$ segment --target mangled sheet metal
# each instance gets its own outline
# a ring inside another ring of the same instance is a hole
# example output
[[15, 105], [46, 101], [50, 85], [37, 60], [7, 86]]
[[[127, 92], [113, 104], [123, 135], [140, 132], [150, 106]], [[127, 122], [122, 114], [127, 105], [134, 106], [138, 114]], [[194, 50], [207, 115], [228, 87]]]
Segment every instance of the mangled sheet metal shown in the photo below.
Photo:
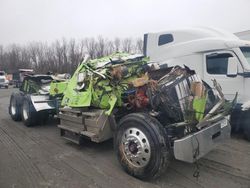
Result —
[[168, 123], [185, 122], [193, 122], [197, 123], [202, 121], [212, 111], [214, 115], [224, 102], [215, 107], [219, 100], [224, 101], [224, 97], [219, 94], [220, 98], [214, 95], [211, 88], [201, 80], [195, 72], [187, 67], [169, 67], [163, 64], [159, 65], [149, 62], [149, 59], [140, 55], [136, 55], [130, 56], [126, 54], [117, 53], [104, 58], [88, 61], [81, 64], [77, 69], [75, 73], [69, 82], [62, 101], [62, 106], [77, 107], [90, 107], [106, 109], [106, 115], [110, 115], [115, 108], [120, 109], [125, 113], [138, 112], [149, 112], [154, 116], [162, 116]]

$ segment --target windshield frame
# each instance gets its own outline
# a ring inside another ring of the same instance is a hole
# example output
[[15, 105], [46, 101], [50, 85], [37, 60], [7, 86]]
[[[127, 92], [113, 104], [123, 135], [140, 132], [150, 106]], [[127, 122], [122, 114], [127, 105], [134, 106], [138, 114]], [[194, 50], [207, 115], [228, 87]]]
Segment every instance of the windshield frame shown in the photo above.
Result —
[[243, 46], [241, 47], [240, 48], [240, 49], [243, 55], [246, 60], [246, 61], [248, 64], [250, 68], [250, 46]]

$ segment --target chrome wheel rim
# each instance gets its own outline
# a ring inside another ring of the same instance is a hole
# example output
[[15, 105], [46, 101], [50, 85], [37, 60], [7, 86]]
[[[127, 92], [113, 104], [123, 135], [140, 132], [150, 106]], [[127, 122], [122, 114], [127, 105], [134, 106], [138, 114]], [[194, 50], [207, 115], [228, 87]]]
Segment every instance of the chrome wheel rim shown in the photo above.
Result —
[[129, 128], [123, 133], [122, 138], [123, 152], [126, 158], [129, 163], [136, 167], [143, 167], [147, 165], [149, 163], [151, 155], [151, 149], [150, 144], [146, 136], [140, 129], [134, 128]]

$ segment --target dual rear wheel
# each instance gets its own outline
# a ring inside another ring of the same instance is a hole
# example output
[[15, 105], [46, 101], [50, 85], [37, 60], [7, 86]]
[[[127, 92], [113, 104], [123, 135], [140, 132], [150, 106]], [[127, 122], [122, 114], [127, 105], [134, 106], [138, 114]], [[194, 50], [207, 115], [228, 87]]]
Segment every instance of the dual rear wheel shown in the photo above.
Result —
[[9, 113], [10, 114], [12, 119], [15, 121], [20, 121], [21, 119], [21, 105], [20, 101], [22, 97], [18, 94], [20, 93], [13, 93], [11, 96], [10, 100]]
[[31, 98], [25, 97], [23, 103], [21, 113], [22, 120], [24, 124], [28, 127], [33, 126], [38, 122], [38, 112], [36, 112], [36, 111], [30, 99]]
[[11, 117], [14, 121], [18, 121], [22, 120], [24, 124], [28, 127], [33, 126], [37, 124], [43, 120], [44, 122], [48, 117], [48, 116], [47, 112], [37, 112], [35, 109], [29, 96], [23, 96], [19, 93], [15, 93], [11, 95], [10, 101], [9, 112], [11, 116]]

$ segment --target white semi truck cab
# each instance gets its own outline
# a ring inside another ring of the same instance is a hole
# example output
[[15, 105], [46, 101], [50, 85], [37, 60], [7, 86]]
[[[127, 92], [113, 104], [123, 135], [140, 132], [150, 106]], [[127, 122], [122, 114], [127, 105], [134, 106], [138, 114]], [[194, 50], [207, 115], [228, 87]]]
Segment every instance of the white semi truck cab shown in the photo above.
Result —
[[191, 29], [187, 29], [168, 31], [156, 33], [148, 33], [144, 35], [144, 55], [149, 56], [151, 61], [156, 63], [159, 62], [163, 62], [168, 64], [168, 66], [179, 65], [186, 65], [195, 70], [210, 86], [212, 83], [212, 79], [216, 79], [221, 86], [226, 99], [232, 100], [238, 91], [238, 99], [236, 107], [231, 116], [231, 120], [234, 130], [243, 130], [247, 138], [250, 139], [250, 83], [250, 41], [241, 40], [233, 34], [221, 30], [208, 28], [193, 28]]

